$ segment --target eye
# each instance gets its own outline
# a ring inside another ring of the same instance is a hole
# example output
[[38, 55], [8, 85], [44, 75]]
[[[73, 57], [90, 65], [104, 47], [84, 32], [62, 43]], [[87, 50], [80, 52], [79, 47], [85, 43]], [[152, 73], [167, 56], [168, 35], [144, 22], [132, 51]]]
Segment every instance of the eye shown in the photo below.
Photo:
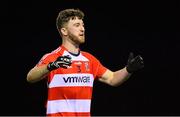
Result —
[[78, 23], [76, 23], [75, 26], [78, 27], [81, 25]]

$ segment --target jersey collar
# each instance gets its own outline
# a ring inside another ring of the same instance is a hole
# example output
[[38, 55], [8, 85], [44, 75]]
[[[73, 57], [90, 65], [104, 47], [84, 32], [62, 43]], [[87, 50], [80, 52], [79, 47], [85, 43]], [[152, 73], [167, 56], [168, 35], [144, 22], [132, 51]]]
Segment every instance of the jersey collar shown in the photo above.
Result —
[[62, 45], [60, 47], [64, 50], [65, 50], [69, 53], [74, 56], [79, 56], [80, 54], [80, 49], [79, 49], [77, 54], [70, 52], [69, 52], [67, 48]]

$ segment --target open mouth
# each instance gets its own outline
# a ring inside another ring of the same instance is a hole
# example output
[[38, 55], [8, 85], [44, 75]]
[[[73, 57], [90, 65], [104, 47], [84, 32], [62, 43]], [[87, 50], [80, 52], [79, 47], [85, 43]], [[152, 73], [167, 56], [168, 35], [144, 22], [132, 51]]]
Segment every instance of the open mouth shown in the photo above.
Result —
[[84, 36], [84, 34], [80, 34], [79, 36]]

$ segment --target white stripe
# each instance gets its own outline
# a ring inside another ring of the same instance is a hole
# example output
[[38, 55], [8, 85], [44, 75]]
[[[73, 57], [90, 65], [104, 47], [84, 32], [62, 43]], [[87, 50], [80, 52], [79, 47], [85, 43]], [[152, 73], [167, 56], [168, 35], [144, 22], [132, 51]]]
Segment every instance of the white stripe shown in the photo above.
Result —
[[61, 47], [58, 47], [58, 48], [52, 51], [51, 53], [59, 53], [57, 52], [61, 51]]
[[48, 101], [47, 106], [47, 114], [49, 114], [61, 112], [90, 112], [90, 110], [91, 100], [77, 100], [73, 99], [71, 100], [58, 100]]
[[64, 51], [63, 56], [66, 55], [72, 56], [71, 57], [73, 62], [74, 61], [89, 61], [87, 58], [80, 53], [78, 56], [74, 56], [69, 53], [68, 51]]
[[92, 74], [82, 73], [80, 74], [58, 74], [54, 75], [53, 79], [52, 80], [49, 85], [49, 88], [56, 87], [62, 87], [77, 86], [88, 86], [92, 87], [93, 86], [94, 78]]

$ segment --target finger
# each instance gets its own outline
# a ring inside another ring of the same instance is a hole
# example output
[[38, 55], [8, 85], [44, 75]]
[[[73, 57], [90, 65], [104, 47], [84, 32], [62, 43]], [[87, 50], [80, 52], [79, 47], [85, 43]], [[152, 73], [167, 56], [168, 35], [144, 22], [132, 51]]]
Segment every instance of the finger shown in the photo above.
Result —
[[143, 58], [139, 55], [135, 57], [134, 60], [137, 61], [143, 61]]
[[136, 60], [140, 65], [141, 68], [144, 67], [144, 63], [143, 58], [139, 55], [138, 55]]
[[66, 68], [66, 69], [70, 66], [68, 65], [64, 64], [60, 67], [65, 68]]
[[65, 58], [66, 60], [68, 60], [66, 59], [71, 60], [71, 57], [69, 56], [61, 56], [56, 59], [59, 61], [64, 61]]
[[68, 56], [64, 56], [63, 59], [63, 61], [71, 63], [72, 62], [71, 57], [67, 55]]
[[64, 58], [64, 62], [71, 63], [71, 59]]
[[56, 64], [61, 65], [59, 64], [64, 64], [66, 62], [62, 61], [57, 61]]
[[67, 65], [70, 66], [72, 64], [67, 62], [66, 62], [64, 63], [63, 64], [63, 65]]
[[65, 59], [61, 56], [57, 58], [57, 61], [63, 61]]
[[59, 68], [60, 67], [58, 63], [56, 62], [54, 62], [54, 66], [55, 64], [56, 68]]
[[133, 58], [133, 62], [138, 62], [140, 60], [139, 56], [137, 56]]
[[134, 55], [131, 51], [128, 58], [128, 62], [130, 62], [134, 57]]
[[56, 63], [57, 64], [60, 66], [66, 65], [69, 66], [72, 64], [70, 63], [61, 61]]
[[129, 59], [133, 59], [134, 55], [132, 52], [130, 52], [129, 57]]
[[139, 57], [139, 62], [142, 64], [144, 64], [144, 60], [143, 59], [139, 54], [138, 59]]
[[65, 55], [64, 58], [71, 59], [72, 59], [71, 56], [67, 55]]
[[144, 64], [143, 61], [143, 60], [141, 56], [137, 56], [131, 61], [134, 63], [141, 64], [139, 65]]

